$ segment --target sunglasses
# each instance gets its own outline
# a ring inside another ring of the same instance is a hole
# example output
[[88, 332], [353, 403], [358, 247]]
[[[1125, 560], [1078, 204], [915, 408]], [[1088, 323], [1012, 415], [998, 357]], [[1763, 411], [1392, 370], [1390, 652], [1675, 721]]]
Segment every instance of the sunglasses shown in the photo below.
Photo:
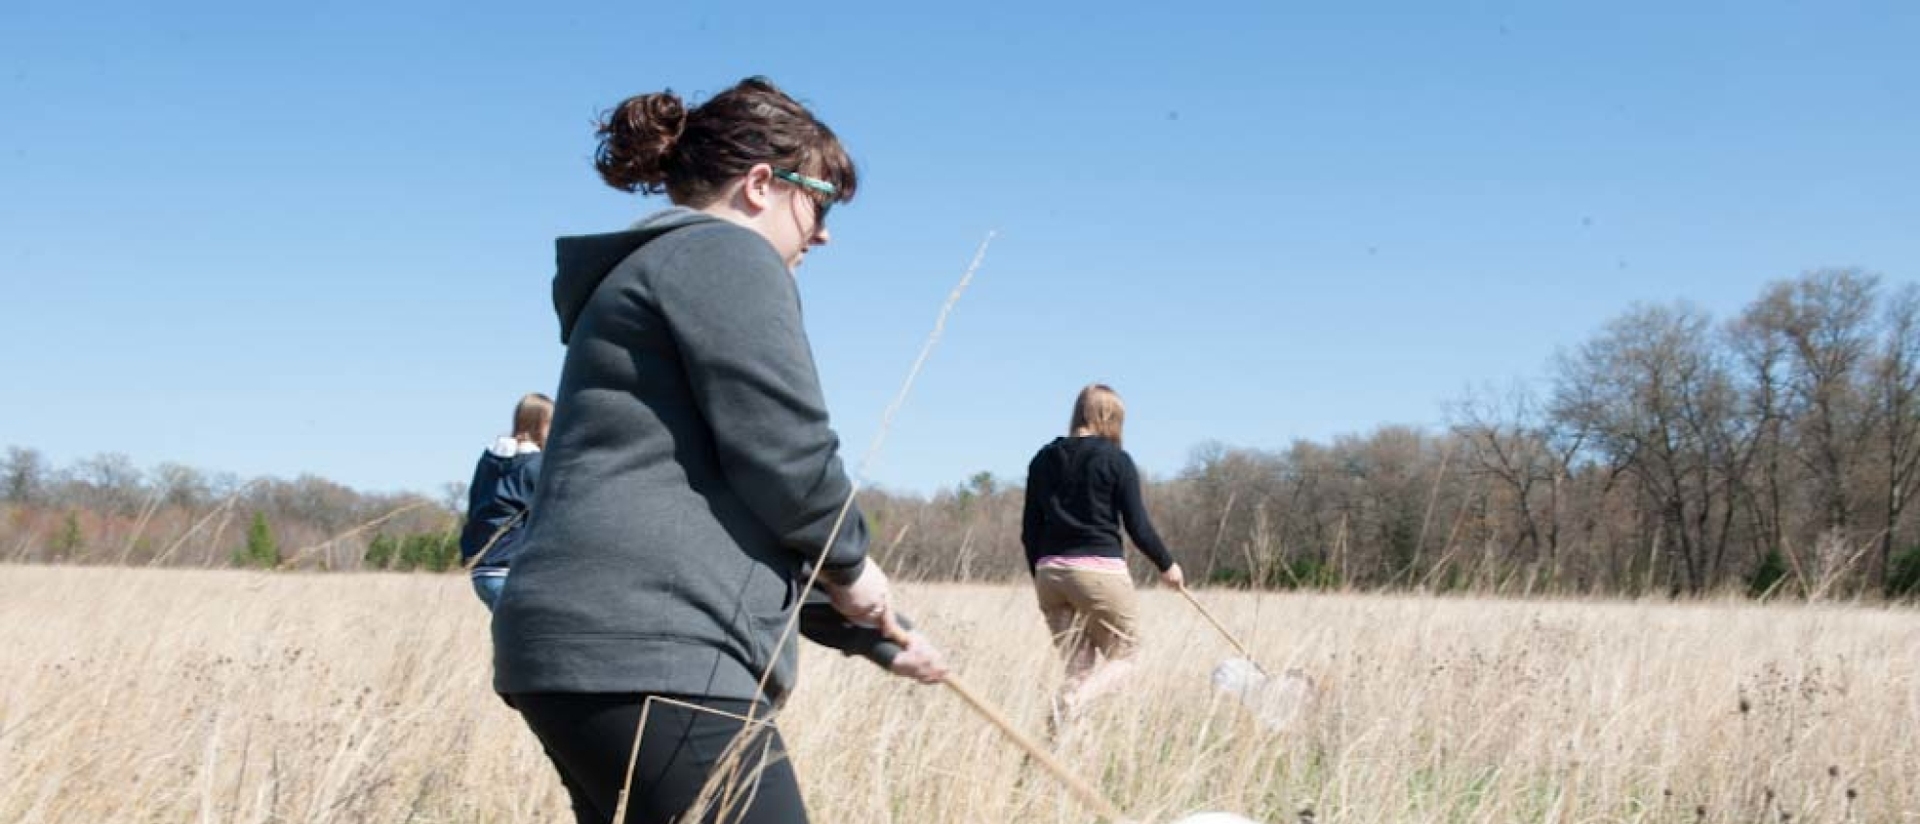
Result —
[[784, 169], [776, 168], [771, 170], [774, 177], [809, 190], [824, 197], [815, 196], [810, 198], [814, 204], [816, 226], [822, 226], [835, 200], [837, 193], [837, 187], [829, 182]]

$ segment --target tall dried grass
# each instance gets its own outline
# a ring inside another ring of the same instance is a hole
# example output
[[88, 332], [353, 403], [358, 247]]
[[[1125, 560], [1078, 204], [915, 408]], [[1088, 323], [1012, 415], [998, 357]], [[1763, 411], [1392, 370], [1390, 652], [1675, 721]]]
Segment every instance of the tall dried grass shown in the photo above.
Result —
[[[1149, 636], [1135, 681], [1065, 733], [1057, 752], [1142, 821], [1164, 821], [1198, 809], [1231, 809], [1268, 822], [1902, 821], [1920, 819], [1920, 614], [1886, 607], [1511, 601], [1386, 596], [1201, 594], [1270, 669], [1302, 668], [1318, 679], [1323, 695], [1300, 729], [1269, 733], [1207, 686], [1209, 668], [1232, 651], [1177, 594], [1158, 590], [1144, 599]], [[489, 691], [486, 614], [459, 576], [266, 573], [0, 566], [0, 821], [37, 822], [517, 822], [569, 820], [564, 795], [527, 730]], [[820, 823], [1089, 822], [1093, 817], [945, 692], [887, 678], [864, 662], [809, 648], [798, 693], [780, 719]], [[1013, 587], [904, 585], [902, 596], [973, 683], [1036, 732], [1059, 669], [1027, 592]]]

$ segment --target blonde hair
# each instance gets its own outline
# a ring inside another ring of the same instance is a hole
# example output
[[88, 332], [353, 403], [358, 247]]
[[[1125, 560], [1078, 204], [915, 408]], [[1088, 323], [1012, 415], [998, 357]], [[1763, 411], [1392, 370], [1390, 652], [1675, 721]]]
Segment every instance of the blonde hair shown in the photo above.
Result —
[[515, 407], [513, 415], [513, 435], [516, 439], [529, 440], [544, 449], [547, 436], [547, 431], [553, 417], [553, 401], [542, 393], [529, 393], [521, 398]]
[[1069, 430], [1070, 435], [1089, 434], [1109, 439], [1117, 445], [1122, 443], [1125, 414], [1125, 406], [1119, 395], [1109, 385], [1094, 383], [1083, 388], [1078, 395], [1075, 402]]

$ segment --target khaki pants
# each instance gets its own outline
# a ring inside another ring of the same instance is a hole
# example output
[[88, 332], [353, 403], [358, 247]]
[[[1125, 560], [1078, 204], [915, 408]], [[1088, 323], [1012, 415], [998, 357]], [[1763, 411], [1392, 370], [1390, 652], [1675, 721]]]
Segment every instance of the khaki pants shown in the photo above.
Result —
[[1137, 647], [1137, 597], [1131, 578], [1123, 574], [1080, 569], [1043, 566], [1036, 569], [1035, 586], [1039, 606], [1058, 647], [1070, 657], [1088, 647], [1109, 660], [1128, 657]]

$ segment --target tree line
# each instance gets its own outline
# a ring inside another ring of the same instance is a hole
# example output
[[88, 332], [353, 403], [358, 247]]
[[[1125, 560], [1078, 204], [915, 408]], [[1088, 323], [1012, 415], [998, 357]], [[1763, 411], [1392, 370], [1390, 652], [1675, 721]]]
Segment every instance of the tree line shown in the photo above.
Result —
[[[1920, 541], [1912, 505], [1920, 471], [1920, 286], [1838, 268], [1771, 283], [1735, 316], [1719, 320], [1687, 302], [1635, 305], [1551, 360], [1542, 378], [1473, 390], [1448, 403], [1442, 427], [1383, 426], [1366, 433], [1271, 448], [1202, 444], [1178, 472], [1146, 482], [1148, 510], [1190, 575], [1217, 584], [1274, 588], [1400, 589], [1531, 594], [1695, 595], [1734, 591], [1769, 597], [1911, 596], [1920, 591]], [[335, 569], [452, 567], [464, 489], [449, 483], [443, 497], [363, 494], [317, 477], [241, 480], [169, 463], [143, 472], [123, 456], [103, 455], [58, 470], [31, 449], [11, 447], [0, 467], [0, 558], [18, 561]], [[925, 497], [870, 488], [861, 495], [878, 556], [896, 575], [929, 580], [1013, 580], [1025, 577], [1019, 534], [1024, 491], [1015, 480], [984, 473]]]
[[123, 454], [107, 453], [56, 468], [38, 450], [12, 445], [0, 460], [0, 561], [198, 567], [242, 566], [287, 569], [341, 570], [371, 568], [449, 568], [457, 564], [458, 485], [448, 487], [446, 498], [436, 500], [415, 494], [367, 494], [316, 476], [242, 479], [228, 473], [212, 473], [171, 462], [144, 471]]
[[[1278, 450], [1203, 444], [1176, 475], [1148, 485], [1149, 510], [1188, 570], [1210, 581], [1266, 587], [1348, 587], [1509, 592], [1697, 595], [1731, 590], [1776, 597], [1908, 596], [1920, 589], [1920, 548], [1912, 506], [1920, 470], [1920, 286], [1887, 284], [1878, 275], [1842, 268], [1771, 283], [1736, 315], [1719, 321], [1687, 302], [1633, 305], [1585, 341], [1553, 357], [1543, 379], [1471, 391], [1447, 405], [1447, 425], [1435, 429], [1389, 426], [1323, 443], [1299, 441]], [[1017, 545], [1023, 490], [984, 474], [926, 501], [877, 493], [871, 502], [883, 554], [906, 573], [940, 578], [1009, 577], [1024, 573]]]

